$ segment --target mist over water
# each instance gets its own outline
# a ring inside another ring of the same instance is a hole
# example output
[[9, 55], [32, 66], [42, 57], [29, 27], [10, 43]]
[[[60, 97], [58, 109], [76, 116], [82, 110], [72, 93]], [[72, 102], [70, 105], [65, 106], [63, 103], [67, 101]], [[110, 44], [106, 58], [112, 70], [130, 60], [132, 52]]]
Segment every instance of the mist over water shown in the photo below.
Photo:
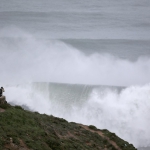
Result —
[[137, 84], [141, 85], [145, 84], [149, 82], [150, 70], [150, 56], [143, 56], [138, 58], [134, 62], [127, 59], [122, 59], [107, 53], [94, 53], [90, 55], [86, 55], [81, 51], [77, 49], [58, 40], [46, 40], [38, 39], [34, 37], [30, 34], [19, 29], [14, 28], [10, 28], [10, 30], [0, 32], [0, 42], [1, 52], [0, 59], [4, 62], [0, 64], [1, 72], [2, 70], [1, 78], [1, 82], [15, 83], [16, 82], [34, 82], [38, 81], [72, 83], [106, 85], [112, 85], [127, 86]]

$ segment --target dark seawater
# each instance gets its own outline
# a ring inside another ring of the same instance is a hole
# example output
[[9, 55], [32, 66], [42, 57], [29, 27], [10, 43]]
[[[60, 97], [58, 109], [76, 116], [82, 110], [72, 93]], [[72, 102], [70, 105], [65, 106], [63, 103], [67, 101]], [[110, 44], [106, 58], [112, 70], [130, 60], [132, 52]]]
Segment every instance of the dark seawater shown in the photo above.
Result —
[[139, 57], [150, 57], [150, 44], [149, 40], [135, 40], [117, 39], [66, 39], [61, 41], [71, 45], [76, 48], [82, 50], [86, 55], [90, 55], [94, 53], [107, 53], [123, 59], [127, 59], [132, 61], [136, 61]]

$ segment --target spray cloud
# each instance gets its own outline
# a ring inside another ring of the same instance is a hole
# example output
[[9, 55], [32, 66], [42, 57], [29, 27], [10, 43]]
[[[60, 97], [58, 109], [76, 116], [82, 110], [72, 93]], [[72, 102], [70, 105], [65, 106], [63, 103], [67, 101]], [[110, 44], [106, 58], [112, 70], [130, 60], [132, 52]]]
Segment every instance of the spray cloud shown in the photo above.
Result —
[[50, 40], [36, 39], [31, 35], [21, 30], [14, 28], [9, 29], [0, 31], [0, 58], [2, 63], [0, 63], [1, 72], [0, 79], [2, 83], [9, 82], [7, 83], [16, 82], [28, 82], [37, 81], [56, 82], [76, 83], [89, 84], [96, 84], [115, 85], [119, 85], [126, 86], [136, 84], [145, 84], [149, 82], [150, 70], [150, 57], [141, 57], [134, 62], [124, 59], [118, 58], [108, 54], [104, 54], [95, 53], [89, 56], [86, 55], [80, 51], [60, 41], [56, 40]]

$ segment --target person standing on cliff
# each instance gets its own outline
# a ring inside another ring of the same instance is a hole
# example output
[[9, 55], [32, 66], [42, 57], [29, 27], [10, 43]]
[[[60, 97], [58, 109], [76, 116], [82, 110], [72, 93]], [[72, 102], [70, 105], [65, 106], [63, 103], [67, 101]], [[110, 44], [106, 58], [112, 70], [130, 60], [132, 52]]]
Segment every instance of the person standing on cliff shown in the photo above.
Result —
[[5, 92], [3, 87], [1, 87], [0, 90], [0, 97], [2, 97], [3, 93], [4, 92]]

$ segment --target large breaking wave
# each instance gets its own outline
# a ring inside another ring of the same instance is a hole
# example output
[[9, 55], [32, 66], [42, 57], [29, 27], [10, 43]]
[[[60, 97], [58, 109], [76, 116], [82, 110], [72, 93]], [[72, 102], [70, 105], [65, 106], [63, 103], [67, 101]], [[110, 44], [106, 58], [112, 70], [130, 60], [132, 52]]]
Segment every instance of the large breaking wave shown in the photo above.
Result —
[[[100, 128], [106, 128], [117, 134], [121, 137], [132, 143], [136, 146], [149, 146], [150, 142], [149, 138], [150, 132], [149, 128], [150, 120], [149, 114], [150, 112], [150, 85], [148, 85], [150, 73], [150, 58], [145, 56], [139, 58], [135, 61], [131, 61], [127, 59], [122, 59], [106, 53], [94, 53], [90, 55], [86, 55], [81, 51], [58, 40], [53, 40], [37, 39], [31, 35], [15, 28], [11, 28], [0, 31], [0, 59], [1, 61], [0, 66], [1, 70], [0, 77], [0, 81], [6, 88], [6, 94], [8, 102], [27, 106], [31, 110], [54, 115], [60, 117], [62, 117], [68, 120], [88, 124], [93, 124]], [[127, 88], [115, 88], [108, 86], [102, 87], [97, 85], [126, 86], [130, 86]], [[48, 82], [58, 82], [54, 84]], [[69, 84], [59, 84], [61, 83], [71, 83]], [[87, 84], [92, 86], [86, 86]]]

